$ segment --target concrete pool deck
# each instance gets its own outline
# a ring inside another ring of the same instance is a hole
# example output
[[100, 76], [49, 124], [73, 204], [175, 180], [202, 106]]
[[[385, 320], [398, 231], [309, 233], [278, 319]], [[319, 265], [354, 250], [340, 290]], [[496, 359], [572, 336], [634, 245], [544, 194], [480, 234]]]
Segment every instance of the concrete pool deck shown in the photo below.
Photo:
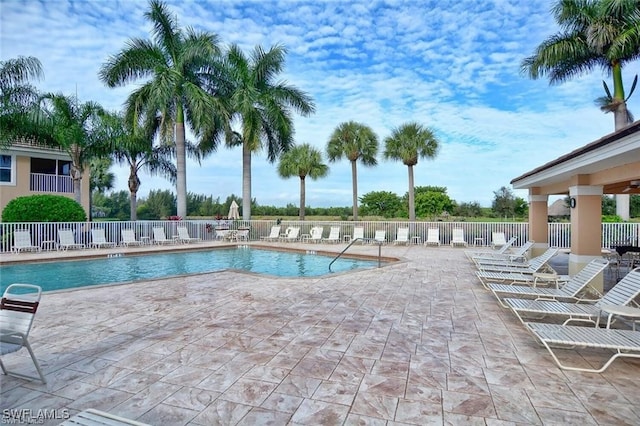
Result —
[[[513, 314], [499, 307], [492, 295], [482, 288], [461, 248], [385, 245], [381, 254], [406, 260], [383, 268], [314, 278], [276, 278], [230, 271], [44, 294], [29, 338], [47, 378], [47, 385], [1, 375], [1, 409], [55, 410], [73, 415], [90, 407], [154, 425], [272, 424], [277, 425], [317, 425], [386, 424], [391, 425], [640, 424], [640, 360], [618, 359], [602, 374], [560, 371], [544, 348], [538, 345]], [[601, 365], [609, 355], [595, 350], [562, 350], [562, 360], [577, 365]], [[8, 368], [31, 372], [33, 367], [25, 350], [2, 357]], [[66, 257], [91, 254], [87, 251], [3, 255], [3, 263], [9, 258]], [[282, 243], [275, 246], [339, 252], [345, 245]], [[378, 246], [355, 246], [349, 251], [377, 256]]]

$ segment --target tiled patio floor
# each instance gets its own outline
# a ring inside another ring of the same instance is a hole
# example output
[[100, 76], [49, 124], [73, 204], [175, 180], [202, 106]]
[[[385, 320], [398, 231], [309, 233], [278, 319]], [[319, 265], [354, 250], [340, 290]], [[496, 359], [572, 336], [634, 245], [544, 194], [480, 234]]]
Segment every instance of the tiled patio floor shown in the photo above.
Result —
[[[640, 361], [618, 360], [603, 374], [568, 372], [558, 369], [545, 349], [537, 345], [514, 315], [502, 309], [478, 281], [462, 249], [384, 246], [383, 255], [400, 257], [407, 261], [375, 270], [305, 279], [270, 278], [246, 273], [224, 272], [132, 284], [45, 294], [31, 334], [32, 344], [48, 379], [47, 385], [2, 376], [1, 409], [67, 409], [71, 415], [90, 407], [155, 425], [321, 425], [377, 425], [640, 424]], [[598, 365], [606, 358], [601, 352], [564, 350], [563, 359], [579, 365]], [[23, 352], [2, 358], [15, 370], [33, 368]], [[355, 252], [377, 254], [377, 247], [356, 247]], [[338, 252], [345, 245], [322, 246]]]

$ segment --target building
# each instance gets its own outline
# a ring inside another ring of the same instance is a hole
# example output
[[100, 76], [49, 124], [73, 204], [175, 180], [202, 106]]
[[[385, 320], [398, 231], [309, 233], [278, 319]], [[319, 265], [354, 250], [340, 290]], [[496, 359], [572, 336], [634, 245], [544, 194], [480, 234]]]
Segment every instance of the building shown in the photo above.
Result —
[[[73, 183], [70, 175], [71, 167], [71, 158], [67, 153], [59, 149], [40, 146], [28, 142], [22, 141], [13, 144], [9, 147], [0, 151], [0, 212], [12, 199], [23, 196], [42, 194], [62, 195], [74, 199]], [[90, 191], [89, 172], [86, 170], [81, 181], [81, 204], [89, 218], [90, 200]]]
[[570, 195], [571, 241], [571, 251], [569, 259], [569, 273], [573, 275], [594, 258], [601, 256], [602, 246], [601, 216], [602, 212], [601, 203], [603, 194], [640, 194], [640, 120], [620, 130], [612, 133], [547, 163], [512, 180], [511, 183], [515, 189], [529, 189], [529, 236], [535, 243], [534, 255], [548, 247], [548, 195]]

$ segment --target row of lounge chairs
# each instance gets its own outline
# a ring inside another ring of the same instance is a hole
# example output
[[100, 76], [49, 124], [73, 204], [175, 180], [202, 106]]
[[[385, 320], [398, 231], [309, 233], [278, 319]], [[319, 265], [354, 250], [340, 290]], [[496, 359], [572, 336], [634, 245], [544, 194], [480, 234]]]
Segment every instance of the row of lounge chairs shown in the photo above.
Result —
[[[196, 237], [190, 237], [187, 227], [177, 227], [178, 234], [172, 238], [168, 240], [163, 227], [153, 227], [153, 240], [144, 241], [136, 238], [135, 233], [133, 229], [125, 229], [121, 230], [121, 240], [119, 245], [127, 247], [132, 246], [141, 246], [152, 242], [159, 245], [164, 244], [187, 243], [202, 241]], [[58, 229], [58, 241], [48, 241], [48, 243], [54, 243], [59, 250], [82, 249], [87, 247], [85, 244], [76, 242], [74, 232], [71, 230]], [[14, 232], [14, 244], [12, 251], [16, 253], [26, 251], [39, 252], [41, 247], [32, 244], [31, 235], [29, 231], [19, 230]], [[113, 248], [117, 246], [117, 243], [106, 239], [105, 230], [101, 228], [91, 229], [91, 242], [88, 246], [91, 248]]]
[[[529, 260], [520, 257], [514, 258], [505, 253], [500, 256], [493, 254], [476, 253], [469, 256], [478, 269], [477, 274], [483, 286], [495, 296], [501, 306], [511, 310], [534, 337], [547, 349], [558, 366], [562, 369], [598, 373], [604, 371], [619, 357], [640, 358], [640, 331], [635, 331], [635, 322], [640, 316], [640, 310], [633, 309], [640, 294], [640, 268], [633, 269], [621, 280], [603, 295], [591, 284], [608, 266], [608, 260], [599, 258], [593, 260], [574, 276], [562, 278], [549, 266], [548, 262], [558, 251], [551, 248], [540, 256]], [[556, 353], [558, 348], [604, 348], [614, 352], [600, 367], [590, 368], [567, 364], [566, 359]], [[632, 316], [632, 330], [609, 327], [614, 314]], [[601, 325], [603, 317], [608, 317], [605, 329]], [[557, 321], [558, 317], [562, 322], [545, 322], [548, 318]], [[552, 286], [539, 286], [544, 282]]]

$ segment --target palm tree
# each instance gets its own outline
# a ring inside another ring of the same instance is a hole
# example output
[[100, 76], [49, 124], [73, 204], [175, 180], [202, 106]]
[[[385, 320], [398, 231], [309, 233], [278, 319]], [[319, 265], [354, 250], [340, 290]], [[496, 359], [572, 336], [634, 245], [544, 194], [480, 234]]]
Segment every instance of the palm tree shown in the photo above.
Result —
[[636, 0], [559, 0], [551, 9], [556, 21], [562, 29], [561, 33], [551, 36], [540, 44], [533, 55], [525, 59], [521, 65], [522, 71], [534, 79], [547, 75], [551, 84], [557, 84], [590, 71], [598, 67], [612, 75], [614, 90], [608, 110], [614, 112], [615, 127], [616, 131], [628, 124], [625, 93], [622, 78], [622, 67], [628, 63], [640, 58], [640, 3]]
[[143, 169], [152, 175], [158, 175], [168, 178], [171, 182], [175, 183], [177, 171], [172, 161], [175, 151], [174, 147], [170, 145], [164, 145], [154, 146], [153, 141], [159, 129], [159, 122], [152, 120], [146, 123], [137, 121], [134, 116], [126, 117], [116, 114], [109, 114], [109, 130], [111, 134], [112, 150], [113, 158], [120, 164], [126, 164], [129, 168], [128, 186], [130, 193], [130, 220], [137, 221], [137, 196], [141, 183], [138, 173]]
[[300, 207], [299, 216], [300, 220], [305, 220], [305, 205], [306, 194], [305, 181], [307, 176], [314, 180], [326, 176], [329, 170], [328, 166], [322, 162], [322, 153], [317, 149], [308, 144], [303, 144], [298, 146], [295, 146], [281, 156], [278, 168], [278, 172], [281, 177], [286, 178], [296, 176], [300, 177]]
[[328, 142], [327, 151], [329, 161], [332, 162], [339, 160], [345, 157], [351, 162], [353, 195], [352, 196], [354, 221], [358, 219], [357, 192], [357, 169], [356, 164], [359, 159], [364, 166], [374, 166], [378, 164], [376, 158], [379, 144], [377, 136], [370, 127], [353, 121], [349, 121], [341, 124], [334, 130]]
[[415, 122], [411, 122], [402, 125], [392, 131], [391, 135], [385, 139], [385, 150], [383, 155], [387, 159], [401, 161], [408, 167], [409, 197], [409, 221], [415, 221], [414, 176], [413, 168], [418, 162], [418, 158], [426, 158], [433, 159], [437, 154], [439, 143], [432, 130], [421, 125]]
[[150, 0], [150, 9], [144, 16], [153, 25], [152, 40], [131, 39], [123, 50], [109, 58], [100, 71], [100, 79], [111, 88], [139, 80], [143, 81], [142, 85], [131, 93], [127, 101], [127, 110], [150, 116], [161, 115], [161, 134], [166, 143], [175, 144], [177, 174], [176, 178], [177, 210], [179, 216], [185, 217], [187, 212], [186, 159], [186, 135], [185, 126], [189, 125], [203, 147], [215, 147], [222, 128], [228, 119], [223, 102], [209, 94], [205, 89], [218, 70], [214, 63], [219, 54], [218, 36], [188, 28], [183, 31], [178, 26], [177, 21], [169, 12], [166, 6], [158, 0]]
[[105, 155], [108, 151], [108, 142], [101, 130], [103, 116], [104, 112], [101, 106], [93, 102], [78, 103], [76, 99], [60, 94], [44, 94], [41, 99], [34, 127], [37, 131], [34, 135], [38, 143], [59, 148], [70, 156], [71, 160], [70, 175], [73, 183], [74, 197], [77, 202], [81, 204], [81, 180], [86, 167], [91, 159], [97, 156]]
[[[612, 75], [614, 91], [611, 95], [606, 83], [604, 85], [607, 96], [597, 99], [596, 104], [605, 112], [614, 112], [615, 131], [625, 127], [633, 117], [627, 109], [625, 93], [622, 77], [622, 67], [628, 63], [640, 58], [640, 2], [636, 0], [559, 0], [551, 9], [556, 21], [562, 29], [561, 33], [552, 36], [539, 45], [534, 54], [523, 61], [521, 67], [533, 80], [548, 74], [550, 84], [557, 84], [590, 71], [598, 67]], [[618, 212], [624, 219], [629, 216], [627, 195], [617, 195]], [[633, 81], [632, 93], [637, 80]]]
[[10, 145], [16, 138], [29, 136], [29, 122], [27, 114], [38, 101], [38, 94], [36, 89], [28, 83], [30, 79], [39, 79], [43, 77], [41, 62], [35, 57], [20, 57], [0, 62], [0, 146]]
[[293, 144], [294, 129], [291, 114], [292, 109], [304, 116], [308, 116], [316, 110], [313, 100], [305, 93], [283, 81], [275, 81], [284, 68], [286, 50], [281, 46], [277, 45], [265, 52], [260, 46], [256, 46], [248, 58], [237, 45], [232, 45], [227, 53], [225, 70], [229, 77], [229, 94], [233, 120], [239, 121], [241, 130], [235, 134], [235, 138], [229, 141], [231, 145], [242, 145], [243, 172], [242, 215], [244, 220], [251, 219], [251, 156], [265, 145], [267, 152], [267, 160], [272, 163], [276, 161], [280, 154], [287, 151]]

